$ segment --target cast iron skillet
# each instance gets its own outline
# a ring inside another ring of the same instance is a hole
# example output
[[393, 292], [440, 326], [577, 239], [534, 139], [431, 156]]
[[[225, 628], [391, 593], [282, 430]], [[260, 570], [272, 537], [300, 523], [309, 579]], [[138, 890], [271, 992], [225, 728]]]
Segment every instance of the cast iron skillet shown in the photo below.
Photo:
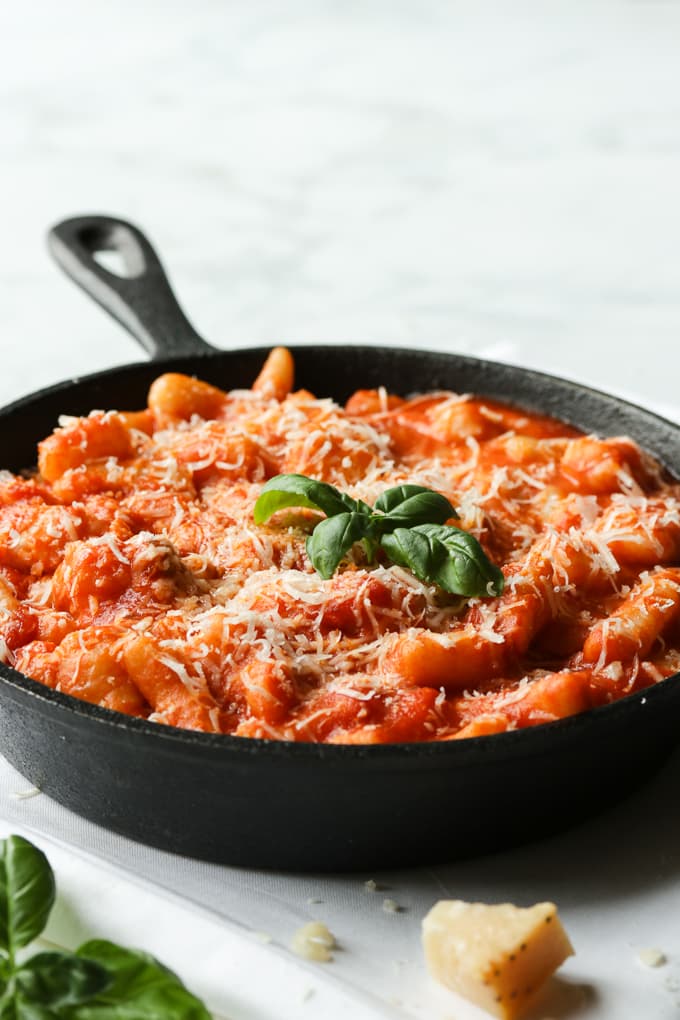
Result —
[[[662, 762], [678, 740], [680, 677], [676, 676], [611, 705], [547, 725], [463, 741], [362, 747], [296, 744], [195, 733], [132, 719], [55, 692], [2, 665], [0, 669], [0, 745], [7, 759], [44, 792], [77, 813], [142, 842], [182, 854], [233, 864], [313, 871], [375, 868], [446, 860], [491, 851], [551, 833], [610, 805]], [[142, 234], [126, 222], [89, 215], [61, 223], [50, 232], [49, 247], [62, 268], [140, 341], [153, 360], [60, 383], [0, 410], [0, 466], [16, 471], [35, 462], [35, 443], [51, 431], [60, 413], [84, 414], [95, 408], [129, 409], [144, 406], [150, 381], [167, 369], [192, 373], [222, 387], [249, 387], [263, 363], [267, 349], [217, 351], [199, 337], [179, 309], [155, 253]], [[294, 347], [298, 385], [342, 401], [355, 389], [382, 386], [401, 393], [440, 388], [475, 392], [548, 413], [600, 434], [630, 434], [680, 476], [680, 429], [642, 409], [576, 384], [523, 369], [459, 356], [413, 350], [344, 345]], [[113, 250], [122, 257], [128, 278], [117, 277], [92, 259], [101, 250]]]

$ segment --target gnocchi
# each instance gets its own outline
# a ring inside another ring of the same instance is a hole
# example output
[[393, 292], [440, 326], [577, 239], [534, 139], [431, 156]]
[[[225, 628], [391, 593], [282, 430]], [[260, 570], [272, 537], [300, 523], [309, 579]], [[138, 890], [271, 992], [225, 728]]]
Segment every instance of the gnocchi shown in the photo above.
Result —
[[[344, 406], [294, 387], [294, 360], [284, 347], [273, 349], [250, 390], [228, 390], [178, 373], [163, 374], [150, 387], [147, 407], [65, 419], [38, 447], [37, 469], [29, 478], [0, 473], [0, 655], [2, 661], [57, 690], [152, 722], [244, 737], [355, 744], [462, 739], [545, 723], [587, 710], [663, 680], [680, 668], [680, 486], [630, 439], [585, 436], [568, 424], [478, 397], [442, 392], [411, 396], [364, 389], [353, 394]], [[472, 533], [503, 570], [506, 588], [499, 597], [454, 597], [385, 559], [371, 559], [357, 542], [332, 578], [320, 579], [307, 556], [305, 541], [321, 516], [308, 506], [281, 509], [268, 524], [255, 524], [252, 509], [267, 478], [292, 471], [328, 482], [372, 505], [384, 489], [414, 482], [443, 494], [459, 512], [458, 526]]]

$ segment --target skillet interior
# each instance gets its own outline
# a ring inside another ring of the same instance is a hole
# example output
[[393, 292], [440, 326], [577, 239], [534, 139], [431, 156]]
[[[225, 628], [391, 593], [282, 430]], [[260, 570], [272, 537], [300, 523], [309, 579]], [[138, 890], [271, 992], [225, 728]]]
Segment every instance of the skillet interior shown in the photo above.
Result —
[[[1, 734], [3, 754], [38, 787], [79, 814], [144, 842], [180, 853], [234, 864], [312, 870], [346, 870], [448, 859], [494, 850], [555, 831], [614, 802], [664, 759], [676, 742], [675, 714], [680, 708], [680, 679], [675, 678], [611, 705], [548, 725], [464, 741], [363, 747], [294, 744], [192, 733], [131, 719], [59, 694], [0, 665], [2, 684]], [[355, 388], [383, 385], [400, 394], [440, 388], [479, 393], [545, 412], [602, 435], [629, 433], [675, 473], [680, 476], [680, 429], [637, 407], [569, 382], [514, 367], [452, 355], [391, 348], [317, 346], [294, 348], [298, 385], [343, 401]], [[167, 368], [194, 374], [225, 388], [250, 386], [269, 349], [262, 348], [195, 356], [127, 366], [52, 387], [0, 410], [0, 465], [16, 471], [35, 461], [35, 443], [51, 431], [60, 413], [83, 414], [94, 408], [128, 409], [143, 406], [150, 381]]]
[[[292, 347], [296, 365], [296, 385], [343, 402], [355, 389], [382, 386], [402, 395], [420, 391], [443, 389], [482, 394], [557, 417], [578, 426], [605, 435], [628, 434], [642, 444], [676, 475], [680, 475], [680, 428], [641, 408], [576, 383], [514, 366], [451, 354], [389, 347], [323, 345]], [[161, 372], [169, 370], [194, 374], [224, 388], [250, 387], [271, 348], [259, 347], [145, 362], [129, 365], [61, 383], [20, 400], [0, 410], [0, 466], [16, 471], [35, 462], [36, 443], [53, 429], [59, 414], [88, 414], [93, 408], [126, 409], [145, 406], [149, 385]]]

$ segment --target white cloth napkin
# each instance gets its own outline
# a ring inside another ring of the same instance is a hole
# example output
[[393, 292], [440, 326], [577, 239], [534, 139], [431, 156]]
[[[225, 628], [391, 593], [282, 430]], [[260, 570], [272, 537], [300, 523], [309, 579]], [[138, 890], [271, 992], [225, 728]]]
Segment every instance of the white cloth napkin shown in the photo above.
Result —
[[[96, 907], [98, 933], [145, 947], [165, 957], [197, 992], [209, 991], [211, 1004], [224, 1010], [234, 972], [243, 979], [235, 994], [241, 1013], [226, 1011], [226, 1016], [283, 1019], [288, 1013], [270, 1013], [261, 1005], [265, 986], [282, 1000], [290, 993], [292, 977], [282, 981], [282, 957], [305, 971], [296, 988], [314, 987], [329, 998], [323, 1011], [313, 1010], [314, 996], [303, 1005], [313, 1016], [340, 1017], [345, 1006], [328, 1005], [339, 987], [353, 998], [352, 1017], [384, 1016], [468, 1020], [482, 1015], [436, 987], [426, 976], [419, 941], [420, 920], [439, 897], [525, 904], [547, 899], [556, 901], [576, 949], [530, 1020], [578, 1014], [579, 1020], [640, 1020], [641, 1016], [664, 1020], [677, 1017], [680, 998], [680, 813], [676, 809], [680, 775], [680, 753], [655, 777], [631, 797], [594, 820], [563, 834], [521, 849], [444, 867], [347, 876], [293, 875], [219, 866], [178, 857], [136, 844], [77, 817], [42, 794], [28, 797], [29, 784], [4, 762], [0, 768], [0, 817], [87, 856], [90, 868], [98, 860], [103, 889], [111, 882], [109, 865], [119, 866], [134, 882], [119, 881], [114, 909], [91, 898], [91, 882], [81, 895], [77, 881], [70, 884], [71, 910], [88, 921]], [[323, 920], [335, 934], [341, 947], [330, 965], [301, 964], [286, 949], [294, 930], [311, 918]], [[133, 921], [141, 887], [181, 897], [184, 905], [170, 954], [156, 937], [169, 934], [160, 912]], [[206, 975], [205, 926], [207, 916], [224, 919], [211, 933], [223, 932], [224, 950], [209, 957], [216, 974]], [[667, 966], [650, 971], [637, 960], [639, 950], [659, 946], [669, 959]], [[397, 914], [383, 910], [383, 899], [392, 898], [402, 908]], [[259, 938], [272, 936], [271, 946], [259, 945], [256, 960], [252, 949]], [[372, 877], [381, 887], [375, 892], [366, 892], [363, 882]], [[299, 997], [292, 1015], [304, 1015]], [[215, 999], [215, 986], [223, 987], [223, 1000]], [[253, 988], [250, 1003], [244, 984]]]
[[14, 831], [40, 846], [48, 857], [57, 879], [57, 900], [44, 933], [35, 943], [32, 952], [56, 948], [73, 949], [92, 937], [105, 938], [131, 947], [144, 948], [181, 976], [193, 992], [203, 999], [216, 1020], [298, 1020], [304, 1013], [332, 1018], [350, 1015], [357, 1020], [375, 1020], [375, 1011], [350, 989], [344, 988], [337, 982], [319, 982], [286, 953], [269, 950], [260, 934], [248, 938], [227, 922], [151, 884], [105, 863], [99, 857], [95, 860], [21, 826], [5, 821], [0, 823], [0, 838]]

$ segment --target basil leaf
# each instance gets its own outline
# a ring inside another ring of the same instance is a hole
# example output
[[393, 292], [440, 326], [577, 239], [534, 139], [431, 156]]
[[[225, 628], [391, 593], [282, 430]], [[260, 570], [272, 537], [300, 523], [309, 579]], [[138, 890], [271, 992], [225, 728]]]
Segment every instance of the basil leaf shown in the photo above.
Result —
[[313, 565], [322, 578], [328, 579], [332, 576], [341, 560], [356, 542], [370, 536], [370, 521], [365, 514], [345, 512], [325, 519], [316, 526], [311, 536], [307, 538], [306, 547], [308, 555]]
[[444, 524], [448, 519], [459, 517], [454, 508], [444, 496], [430, 489], [421, 486], [406, 484], [386, 490], [376, 501], [375, 509], [385, 513], [387, 520], [381, 519], [379, 525], [381, 531], [392, 530], [398, 527], [410, 527], [421, 524]]
[[105, 990], [112, 983], [107, 968], [94, 961], [80, 958], [74, 954], [59, 952], [44, 952], [34, 956], [17, 970], [15, 976], [15, 993], [24, 1003], [50, 1007], [54, 1009], [84, 1003]]
[[0, 841], [0, 948], [13, 960], [16, 950], [26, 945], [39, 935], [44, 928], [55, 898], [55, 884], [53, 872], [44, 854], [25, 839], [16, 835], [10, 835], [7, 839]]
[[265, 484], [255, 505], [253, 515], [256, 524], [265, 523], [276, 511], [289, 507], [305, 507], [320, 510], [330, 517], [343, 512], [363, 512], [365, 505], [342, 493], [332, 485], [297, 474], [281, 474], [271, 479]]
[[438, 585], [448, 592], [469, 597], [500, 595], [504, 586], [504, 578], [500, 569], [489, 561], [478, 541], [470, 534], [452, 526], [425, 524], [410, 528], [399, 528], [381, 538], [381, 546], [393, 562], [410, 570], [423, 582]]
[[65, 1015], [63, 1011], [53, 1009], [41, 1005], [23, 1001], [13, 997], [0, 1003], [0, 1020], [63, 1020]]
[[104, 940], [93, 940], [78, 947], [77, 956], [100, 965], [105, 969], [111, 980], [110, 986], [89, 1002], [71, 1008], [63, 1014], [65, 1020], [211, 1020], [209, 1013], [201, 1001], [188, 991], [177, 976], [149, 955], [140, 951], [123, 948]]

